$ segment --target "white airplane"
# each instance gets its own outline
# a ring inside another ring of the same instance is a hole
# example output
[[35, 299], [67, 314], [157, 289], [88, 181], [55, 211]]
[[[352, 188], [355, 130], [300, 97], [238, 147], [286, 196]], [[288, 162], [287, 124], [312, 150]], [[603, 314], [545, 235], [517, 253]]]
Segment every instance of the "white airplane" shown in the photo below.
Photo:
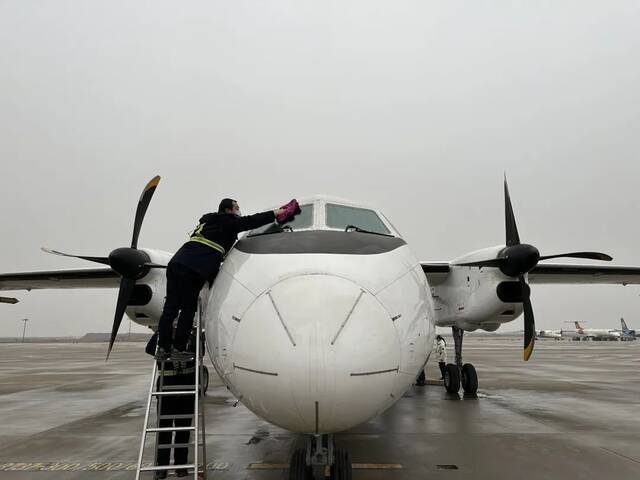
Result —
[[541, 330], [536, 333], [536, 334], [538, 338], [546, 338], [561, 339], [562, 337], [562, 330]]
[[574, 321], [575, 328], [575, 332], [567, 331], [567, 336], [580, 338], [578, 339], [591, 340], [595, 339], [598, 340], [620, 340], [621, 336], [620, 332], [619, 332], [614, 329], [586, 329], [582, 327], [578, 321]]
[[636, 340], [636, 330], [632, 329], [629, 329], [623, 317], [620, 319], [621, 325], [621, 329], [619, 330], [615, 330], [615, 331], [620, 333], [621, 336], [621, 340]]
[[[455, 345], [455, 363], [446, 366], [445, 389], [457, 395], [461, 382], [465, 393], [474, 394], [479, 386], [474, 365], [462, 361], [463, 332], [479, 329], [492, 331], [524, 314], [525, 331], [524, 360], [528, 360], [534, 348], [535, 330], [529, 284], [605, 283], [612, 284], [640, 283], [640, 267], [544, 264], [538, 262], [552, 258], [565, 257], [611, 260], [610, 256], [592, 251], [542, 256], [534, 246], [520, 242], [505, 177], [504, 181], [506, 244], [472, 252], [451, 261], [419, 262], [399, 232], [380, 211], [356, 203], [320, 196], [301, 201], [302, 213], [285, 227], [274, 224], [247, 233], [228, 254], [211, 290], [202, 291], [207, 350], [219, 376], [239, 400], [261, 418], [290, 431], [309, 435], [306, 449], [297, 450], [291, 459], [290, 479], [308, 479], [313, 466], [330, 465], [333, 479], [352, 478], [349, 452], [333, 448], [333, 434], [366, 422], [392, 406], [410, 388], [430, 355], [436, 326], [452, 328]], [[131, 246], [112, 251], [108, 257], [71, 256], [107, 265], [103, 268], [0, 274], [0, 290], [120, 287], [108, 353], [112, 347], [124, 313], [139, 324], [155, 328], [161, 313], [165, 292], [164, 268], [173, 254], [136, 246], [144, 215], [160, 179], [156, 176], [145, 188], [138, 203]]]

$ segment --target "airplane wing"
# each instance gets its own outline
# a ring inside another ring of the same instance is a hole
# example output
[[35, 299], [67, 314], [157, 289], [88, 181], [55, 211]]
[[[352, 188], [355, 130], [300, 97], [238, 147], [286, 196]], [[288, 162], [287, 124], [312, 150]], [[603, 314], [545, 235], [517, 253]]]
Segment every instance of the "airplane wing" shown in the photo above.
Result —
[[640, 284], [640, 267], [624, 266], [602, 266], [567, 264], [538, 264], [528, 273], [528, 279], [530, 284], [619, 284], [623, 285], [632, 284]]
[[[540, 263], [531, 270], [528, 275], [529, 284], [619, 284], [623, 285], [632, 284], [640, 284], [640, 267], [628, 266], [610, 266]], [[421, 262], [422, 269], [431, 283], [437, 283], [445, 277], [450, 272], [451, 266], [448, 262]]]
[[27, 272], [7, 273], [0, 273], [0, 291], [6, 290], [58, 289], [99, 288], [116, 288], [119, 286], [120, 276], [110, 268], [95, 268], [93, 269], [83, 269]]

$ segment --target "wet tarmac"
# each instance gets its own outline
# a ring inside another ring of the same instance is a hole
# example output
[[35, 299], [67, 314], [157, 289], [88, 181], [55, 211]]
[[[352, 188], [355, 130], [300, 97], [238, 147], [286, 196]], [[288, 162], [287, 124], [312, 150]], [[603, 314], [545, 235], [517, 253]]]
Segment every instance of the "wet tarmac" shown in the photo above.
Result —
[[[475, 364], [479, 374], [479, 395], [475, 398], [446, 394], [442, 386], [413, 387], [397, 404], [380, 417], [336, 437], [336, 445], [350, 450], [355, 467], [354, 480], [399, 479], [640, 479], [640, 342], [576, 342], [538, 341], [532, 361], [523, 363], [520, 340], [510, 339], [465, 338], [465, 360]], [[0, 352], [0, 479], [134, 479], [151, 364], [141, 344], [117, 344], [110, 361], [105, 363], [106, 344], [1, 344]], [[209, 479], [287, 479], [285, 465], [294, 449], [303, 445], [304, 439], [263, 422], [234, 400], [225, 388], [213, 378], [206, 400], [206, 421]], [[429, 364], [429, 378], [436, 376], [436, 368]]]

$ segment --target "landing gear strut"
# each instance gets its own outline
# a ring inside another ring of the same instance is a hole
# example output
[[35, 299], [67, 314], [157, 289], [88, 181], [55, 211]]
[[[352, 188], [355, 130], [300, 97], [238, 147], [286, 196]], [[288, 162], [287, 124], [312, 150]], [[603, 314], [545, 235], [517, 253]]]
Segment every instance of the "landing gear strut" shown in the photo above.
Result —
[[455, 364], [447, 363], [444, 378], [445, 389], [450, 393], [458, 393], [461, 383], [465, 394], [474, 394], [477, 392], [478, 384], [477, 374], [474, 366], [471, 363], [463, 364], [462, 359], [462, 347], [464, 330], [452, 325], [452, 333], [454, 341], [455, 353]]
[[312, 480], [314, 467], [319, 471], [318, 478], [324, 478], [324, 472], [327, 466], [329, 468], [331, 480], [352, 480], [352, 465], [350, 456], [348, 451], [334, 447], [333, 434], [321, 434], [319, 435], [311, 435], [308, 437], [306, 449], [297, 449], [294, 453], [291, 460], [289, 472], [289, 480]]

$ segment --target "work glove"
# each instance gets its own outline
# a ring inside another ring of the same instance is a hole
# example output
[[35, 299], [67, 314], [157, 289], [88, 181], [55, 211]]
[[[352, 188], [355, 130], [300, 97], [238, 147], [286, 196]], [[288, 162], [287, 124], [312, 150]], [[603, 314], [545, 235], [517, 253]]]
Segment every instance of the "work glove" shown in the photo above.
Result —
[[296, 199], [292, 199], [290, 202], [280, 207], [284, 211], [275, 217], [279, 224], [282, 224], [298, 215], [301, 211], [300, 207]]

